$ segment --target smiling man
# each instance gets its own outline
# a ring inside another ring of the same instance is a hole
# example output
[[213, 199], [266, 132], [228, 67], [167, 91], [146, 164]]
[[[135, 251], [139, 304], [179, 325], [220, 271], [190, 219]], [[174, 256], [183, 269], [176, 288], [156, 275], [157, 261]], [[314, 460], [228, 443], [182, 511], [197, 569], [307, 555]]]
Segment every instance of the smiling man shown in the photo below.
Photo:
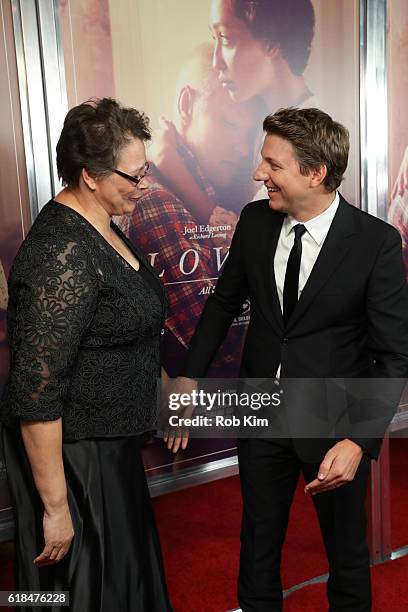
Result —
[[[185, 390], [195, 387], [193, 379], [204, 376], [234, 317], [247, 297], [251, 298], [251, 318], [241, 364], [241, 377], [253, 378], [307, 379], [311, 381], [338, 378], [406, 378], [408, 370], [408, 296], [402, 260], [400, 235], [393, 227], [347, 203], [337, 191], [347, 166], [349, 143], [348, 130], [318, 109], [287, 108], [267, 117], [263, 124], [265, 135], [261, 161], [254, 175], [255, 180], [265, 183], [269, 198], [245, 206], [235, 232], [229, 256], [215, 290], [208, 300], [190, 345], [182, 377], [174, 384]], [[241, 557], [238, 596], [243, 612], [282, 611], [280, 562], [290, 509], [299, 475], [302, 471], [307, 483], [305, 491], [312, 493], [326, 547], [330, 570], [327, 591], [331, 611], [369, 612], [371, 605], [369, 557], [365, 531], [366, 523], [364, 506], [370, 458], [378, 458], [382, 440], [362, 428], [367, 437], [294, 436], [290, 427], [292, 438], [240, 439], [237, 443], [244, 508], [241, 538]], [[397, 393], [383, 416], [382, 435], [398, 404]], [[285, 412], [290, 420], [293, 407], [285, 392]], [[176, 449], [182, 440], [169, 436], [168, 446]], [[370, 402], [368, 419], [378, 416]], [[352, 404], [349, 408], [351, 421], [358, 417]]]

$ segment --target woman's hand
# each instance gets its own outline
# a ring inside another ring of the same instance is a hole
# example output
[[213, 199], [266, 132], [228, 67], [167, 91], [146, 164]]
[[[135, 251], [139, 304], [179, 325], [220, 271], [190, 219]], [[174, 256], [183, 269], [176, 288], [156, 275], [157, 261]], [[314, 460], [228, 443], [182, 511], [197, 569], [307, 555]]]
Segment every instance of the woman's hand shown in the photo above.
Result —
[[[180, 449], [185, 450], [188, 444], [189, 436], [189, 427], [182, 425], [171, 427], [169, 424], [169, 417], [174, 416], [181, 424], [186, 419], [191, 419], [194, 412], [194, 408], [193, 403], [179, 402], [182, 395], [184, 401], [187, 395], [191, 398], [193, 393], [197, 391], [197, 381], [183, 376], [180, 376], [169, 380], [166, 391], [167, 401], [165, 408], [165, 415], [163, 440], [169, 450], [176, 454]], [[178, 407], [170, 406], [170, 397], [175, 401], [179, 403]]]
[[38, 566], [48, 565], [60, 561], [67, 553], [74, 535], [72, 522], [67, 500], [67, 491], [62, 454], [62, 418], [51, 421], [21, 421], [21, 430], [24, 444], [30, 463], [36, 487], [41, 498], [44, 508], [43, 526], [45, 546], [43, 552], [33, 562]]
[[[155, 164], [159, 171], [166, 174], [174, 168], [171, 165], [167, 166], [165, 161], [169, 158], [173, 158], [174, 155], [179, 156], [177, 149], [177, 132], [174, 123], [161, 116], [159, 119], [159, 129], [155, 131], [152, 143], [149, 147], [149, 156]], [[169, 178], [177, 179], [177, 176], [174, 177], [170, 176]]]
[[40, 567], [57, 563], [62, 560], [69, 550], [74, 535], [74, 531], [68, 503], [58, 508], [45, 510], [43, 520], [44, 538], [45, 544], [44, 549], [40, 555], [34, 559], [34, 563]]

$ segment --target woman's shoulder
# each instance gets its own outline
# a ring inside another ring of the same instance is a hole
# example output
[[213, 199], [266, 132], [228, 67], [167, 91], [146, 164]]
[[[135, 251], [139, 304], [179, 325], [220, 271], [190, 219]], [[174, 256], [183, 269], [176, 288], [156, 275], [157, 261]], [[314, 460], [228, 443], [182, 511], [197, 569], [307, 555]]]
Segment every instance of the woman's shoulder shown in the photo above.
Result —
[[58, 236], [63, 240], [66, 238], [77, 238], [79, 241], [85, 234], [84, 229], [84, 225], [81, 221], [81, 216], [67, 206], [59, 203], [54, 200], [51, 200], [44, 205], [35, 219], [26, 237], [25, 242], [40, 235], [44, 238], [49, 237]]
[[41, 210], [22, 244], [15, 258], [10, 275], [11, 281], [17, 277], [29, 277], [36, 267], [48, 268], [65, 267], [69, 264], [78, 267], [92, 267], [92, 259], [90, 255], [91, 251], [89, 238], [76, 215], [71, 213], [69, 208], [50, 200]]
[[81, 235], [85, 235], [86, 223], [85, 219], [78, 213], [71, 208], [52, 199], [42, 208], [34, 221], [28, 236], [34, 233], [48, 234], [50, 235], [57, 234], [63, 237], [81, 237]]

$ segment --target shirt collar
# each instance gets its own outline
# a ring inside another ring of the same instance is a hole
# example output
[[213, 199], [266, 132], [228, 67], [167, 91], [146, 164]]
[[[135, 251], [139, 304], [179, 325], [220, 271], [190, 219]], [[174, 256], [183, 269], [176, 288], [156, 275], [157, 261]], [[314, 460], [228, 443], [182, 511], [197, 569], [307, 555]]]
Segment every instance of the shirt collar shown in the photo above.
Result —
[[[337, 191], [336, 190], [335, 198], [329, 207], [321, 213], [308, 221], [303, 223], [307, 231], [319, 247], [324, 240], [330, 228], [330, 226], [337, 211], [340, 199]], [[286, 237], [289, 235], [295, 225], [299, 224], [299, 221], [289, 215], [285, 216], [283, 227]]]

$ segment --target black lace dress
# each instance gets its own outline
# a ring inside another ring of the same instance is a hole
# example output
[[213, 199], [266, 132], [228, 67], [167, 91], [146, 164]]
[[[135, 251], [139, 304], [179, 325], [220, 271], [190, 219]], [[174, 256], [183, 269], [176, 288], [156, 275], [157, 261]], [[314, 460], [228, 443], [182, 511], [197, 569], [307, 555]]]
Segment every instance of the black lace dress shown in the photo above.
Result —
[[[157, 381], [160, 375], [159, 347], [166, 306], [164, 290], [155, 272], [115, 225], [111, 225], [142, 263], [139, 272], [133, 269], [80, 214], [51, 200], [41, 211], [15, 259], [9, 281], [8, 331], [11, 354], [10, 373], [1, 404], [6, 462], [16, 521], [16, 588], [23, 590], [64, 590], [70, 592], [70, 610], [77, 612], [165, 612], [171, 610], [164, 577], [160, 547], [140, 453], [139, 435], [155, 427]], [[63, 417], [63, 454], [69, 502], [75, 533], [69, 553], [59, 564], [38, 569], [32, 561], [43, 549], [43, 506], [35, 486], [19, 429], [20, 420], [39, 421], [55, 420]]]

